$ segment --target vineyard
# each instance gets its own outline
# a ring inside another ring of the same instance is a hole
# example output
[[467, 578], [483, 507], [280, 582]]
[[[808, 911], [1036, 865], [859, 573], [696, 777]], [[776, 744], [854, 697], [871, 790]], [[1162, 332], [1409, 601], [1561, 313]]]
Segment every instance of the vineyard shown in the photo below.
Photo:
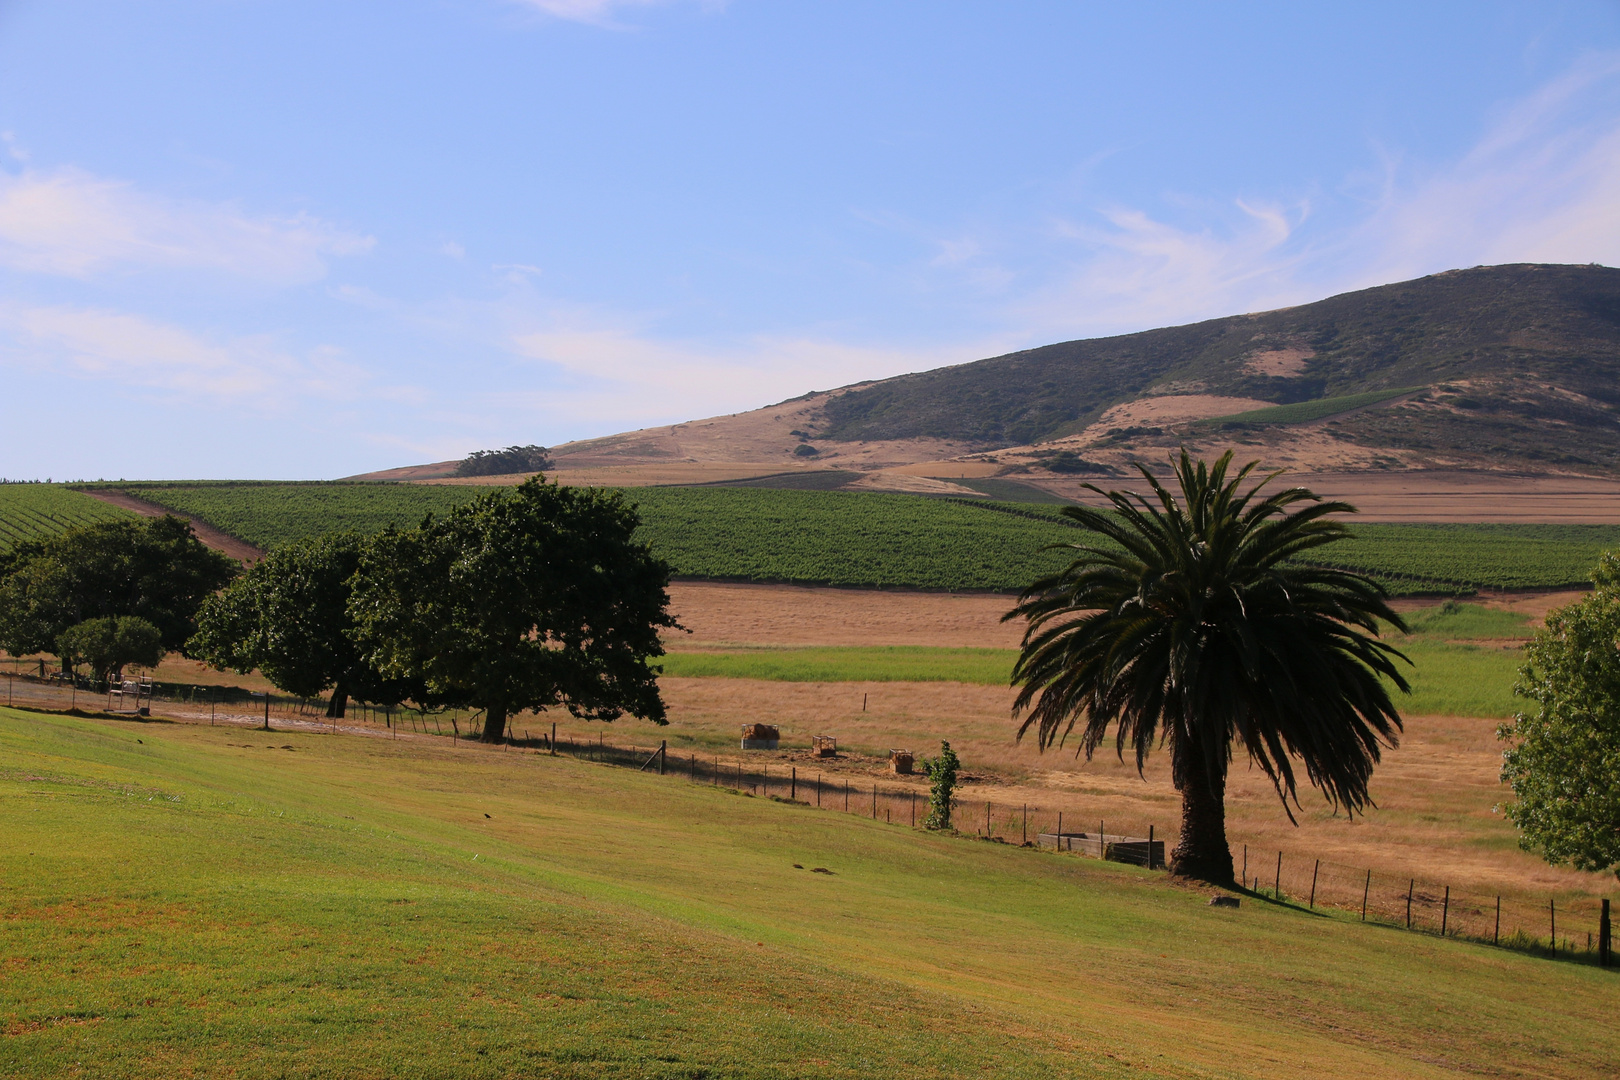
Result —
[[[891, 494], [732, 488], [638, 488], [628, 493], [643, 515], [642, 535], [681, 577], [874, 587], [1015, 591], [1063, 564], [1063, 554], [1042, 548], [1080, 538], [1054, 506]], [[1313, 561], [1374, 575], [1397, 594], [1463, 594], [1482, 589], [1555, 588], [1583, 584], [1601, 551], [1620, 546], [1620, 527], [1595, 525], [1356, 524], [1353, 538], [1312, 554]], [[412, 526], [428, 512], [441, 513], [487, 489], [473, 487], [353, 483], [121, 484], [123, 490], [198, 518], [266, 550], [301, 537], [337, 530], [376, 531], [388, 525]], [[58, 499], [104, 517], [122, 513], [64, 489], [34, 485], [9, 488], [37, 499]], [[40, 517], [32, 528], [41, 531], [52, 520]]]
[[101, 521], [127, 519], [135, 516], [128, 511], [108, 505], [81, 493], [53, 484], [9, 484], [0, 484], [0, 554], [9, 551], [22, 541], [47, 539], [72, 527], [90, 525]]

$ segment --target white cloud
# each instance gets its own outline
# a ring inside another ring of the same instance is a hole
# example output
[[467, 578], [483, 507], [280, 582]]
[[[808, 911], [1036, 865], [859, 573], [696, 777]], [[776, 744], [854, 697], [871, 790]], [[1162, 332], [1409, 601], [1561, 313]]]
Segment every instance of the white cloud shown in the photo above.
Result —
[[17, 176], [0, 173], [0, 264], [21, 271], [80, 278], [122, 267], [134, 269], [167, 268], [211, 271], [274, 284], [295, 284], [320, 279], [325, 273], [327, 256], [356, 254], [371, 249], [374, 240], [303, 215], [286, 218], [248, 215], [229, 205], [168, 199], [141, 192], [131, 184], [100, 178], [78, 169], [64, 168], [48, 172], [26, 171]]
[[0, 304], [0, 359], [19, 365], [63, 372], [95, 384], [95, 394], [113, 395], [123, 391], [157, 392], [213, 402], [247, 402], [278, 408], [302, 398], [353, 397], [367, 376], [331, 347], [316, 348], [305, 358], [294, 357], [263, 337], [238, 338], [222, 343], [208, 340], [187, 330], [128, 313], [73, 307]]

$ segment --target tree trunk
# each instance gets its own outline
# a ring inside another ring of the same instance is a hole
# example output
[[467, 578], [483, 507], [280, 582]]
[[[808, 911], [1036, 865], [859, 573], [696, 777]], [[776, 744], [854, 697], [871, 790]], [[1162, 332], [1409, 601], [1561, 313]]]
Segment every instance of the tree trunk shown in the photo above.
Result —
[[1192, 754], [1194, 760], [1176, 772], [1180, 775], [1176, 785], [1182, 796], [1182, 822], [1179, 840], [1170, 857], [1169, 868], [1172, 874], [1224, 886], [1234, 885], [1233, 861], [1226, 837], [1224, 815], [1224, 775], [1213, 781], [1198, 754]]
[[344, 685], [341, 681], [335, 684], [325, 715], [329, 719], [341, 719], [345, 717], [348, 694]]
[[507, 712], [504, 706], [487, 706], [485, 713], [486, 717], [481, 741], [487, 743], [500, 743], [504, 737], [507, 718]]

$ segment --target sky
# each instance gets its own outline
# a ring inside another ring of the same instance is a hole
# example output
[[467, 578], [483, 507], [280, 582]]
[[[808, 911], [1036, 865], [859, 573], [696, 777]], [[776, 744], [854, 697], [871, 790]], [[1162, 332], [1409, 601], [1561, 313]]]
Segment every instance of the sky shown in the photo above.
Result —
[[1620, 2], [1088, 3], [1081, 0], [165, 0], [0, 0], [0, 478], [331, 478], [518, 443], [544, 445], [763, 406], [801, 394], [1050, 343], [1264, 310], [1457, 267], [1523, 261], [1620, 264]]

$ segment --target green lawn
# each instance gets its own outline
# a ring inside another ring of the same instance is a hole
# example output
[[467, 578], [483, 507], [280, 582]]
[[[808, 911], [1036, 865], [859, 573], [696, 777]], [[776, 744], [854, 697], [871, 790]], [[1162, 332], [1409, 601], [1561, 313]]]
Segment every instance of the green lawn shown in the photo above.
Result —
[[1138, 869], [951, 838], [562, 758], [369, 739], [65, 718], [0, 710], [1, 916], [0, 1073], [9, 1076], [1039, 1077], [1608, 1076], [1620, 1054], [1620, 976], [1593, 967], [1370, 926], [1247, 899], [1239, 912], [1208, 908], [1204, 895]]
[[[735, 678], [793, 682], [959, 682], [983, 685], [1006, 685], [1017, 653], [1013, 650], [925, 647], [803, 647], [670, 654], [658, 660], [667, 676]], [[1394, 642], [1413, 663], [1407, 674], [1414, 693], [1396, 700], [1402, 711], [1416, 715], [1440, 715], [1507, 718], [1524, 704], [1511, 694], [1521, 660], [1520, 649], [1459, 644], [1416, 636]]]

